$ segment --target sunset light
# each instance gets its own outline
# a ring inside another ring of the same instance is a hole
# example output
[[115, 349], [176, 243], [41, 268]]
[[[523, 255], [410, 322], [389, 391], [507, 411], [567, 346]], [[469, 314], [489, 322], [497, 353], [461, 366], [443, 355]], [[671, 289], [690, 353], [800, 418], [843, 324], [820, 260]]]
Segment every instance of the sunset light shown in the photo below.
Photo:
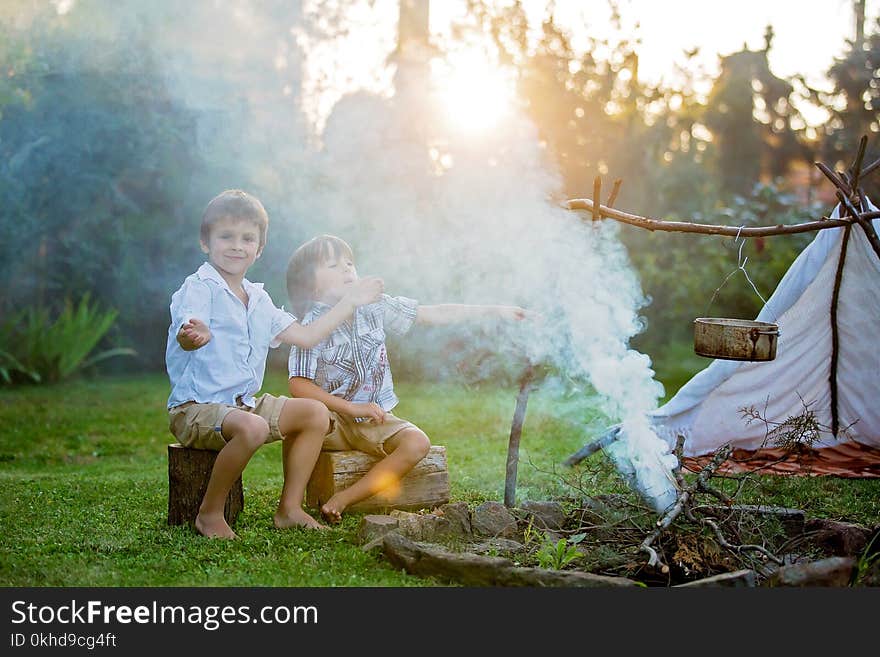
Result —
[[[743, 618], [740, 600], [669, 614], [651, 598], [622, 605], [573, 592], [688, 588], [880, 588], [880, 195], [880, 0], [200, 0], [0, 0], [0, 518], [0, 581], [7, 589], [10, 647], [115, 647], [180, 653], [188, 645], [224, 655], [255, 644], [291, 653], [316, 642], [334, 653], [432, 645], [441, 654], [481, 640], [496, 653], [523, 653], [527, 639], [566, 653], [603, 634], [655, 649], [700, 627], [748, 642], [748, 628], [718, 632], [714, 618]], [[814, 609], [787, 603], [771, 611], [789, 653], [820, 634], [796, 623]], [[847, 646], [872, 608], [853, 597], [853, 611], [834, 600]]]
[[475, 51], [468, 52], [451, 56], [448, 60], [438, 63], [434, 72], [436, 89], [442, 106], [441, 111], [448, 119], [452, 126], [469, 133], [480, 133], [489, 130], [505, 117], [511, 109], [514, 95], [513, 81], [501, 70], [488, 63], [482, 53]]

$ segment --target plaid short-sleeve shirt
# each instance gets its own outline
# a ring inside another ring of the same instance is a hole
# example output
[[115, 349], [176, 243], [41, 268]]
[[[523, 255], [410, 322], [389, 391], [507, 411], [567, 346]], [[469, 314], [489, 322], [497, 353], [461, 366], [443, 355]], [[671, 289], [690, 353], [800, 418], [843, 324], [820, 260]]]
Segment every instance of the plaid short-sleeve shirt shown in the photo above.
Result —
[[[386, 331], [400, 336], [410, 329], [416, 317], [418, 302], [411, 298], [382, 295], [379, 302], [357, 308], [351, 321], [342, 322], [330, 336], [311, 349], [292, 346], [288, 362], [289, 376], [308, 378], [329, 393], [355, 403], [376, 403], [387, 412], [399, 403], [393, 389], [393, 382], [385, 344]], [[316, 302], [302, 320], [304, 326], [329, 310], [331, 306]]]

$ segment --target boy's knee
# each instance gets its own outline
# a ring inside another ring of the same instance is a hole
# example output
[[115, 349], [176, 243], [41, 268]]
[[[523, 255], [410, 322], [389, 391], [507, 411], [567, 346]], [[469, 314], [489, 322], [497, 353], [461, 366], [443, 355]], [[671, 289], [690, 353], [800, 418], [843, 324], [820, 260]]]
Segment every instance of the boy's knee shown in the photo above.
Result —
[[255, 451], [264, 444], [268, 440], [270, 433], [270, 429], [268, 423], [264, 418], [254, 415], [249, 414], [242, 418], [235, 428], [233, 438], [240, 440], [251, 449]]
[[407, 429], [402, 442], [410, 453], [419, 458], [425, 457], [429, 452], [431, 445], [430, 439], [421, 430], [415, 429]]
[[326, 433], [329, 429], [330, 417], [330, 413], [326, 405], [316, 400], [299, 398], [289, 400], [287, 403], [301, 430], [307, 430], [314, 429]]

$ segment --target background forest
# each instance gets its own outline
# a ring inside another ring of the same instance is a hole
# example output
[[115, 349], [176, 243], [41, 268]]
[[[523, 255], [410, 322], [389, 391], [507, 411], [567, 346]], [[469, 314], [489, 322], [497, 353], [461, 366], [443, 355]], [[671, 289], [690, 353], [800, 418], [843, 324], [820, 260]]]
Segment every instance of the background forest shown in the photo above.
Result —
[[[268, 248], [249, 278], [265, 282], [279, 306], [285, 300], [284, 271], [291, 246], [312, 236], [297, 218], [308, 211], [302, 200], [327, 184], [320, 169], [303, 164], [321, 150], [296, 102], [302, 81], [291, 26], [306, 23], [329, 34], [337, 18], [359, 3], [340, 2], [319, 22], [296, 2], [215, 2], [210, 10], [217, 27], [245, 14], [253, 36], [265, 49], [237, 50], [242, 33], [223, 29], [209, 35], [192, 32], [204, 8], [188, 3], [79, 0], [73, 3], [18, 0], [0, 6], [0, 373], [7, 382], [63, 378], [89, 364], [96, 352], [105, 371], [162, 370], [170, 294], [201, 260], [195, 227], [207, 200], [226, 187], [246, 188], [263, 200], [272, 219]], [[869, 136], [866, 162], [880, 156], [877, 107], [880, 102], [880, 25], [864, 23], [864, 2], [855, 2], [856, 25], [827, 74], [832, 91], [812, 90], [803, 78], [781, 79], [771, 72], [767, 57], [774, 47], [773, 28], [767, 27], [764, 48], [722, 56], [717, 77], [686, 71], [679, 86], [656, 86], [640, 80], [635, 43], [624, 36], [584, 54], [575, 54], [566, 31], [548, 11], [536, 44], [526, 38], [526, 17], [519, 3], [473, 2], [467, 24], [457, 26], [462, 39], [479, 37], [515, 78], [518, 98], [537, 130], [560, 180], [555, 200], [591, 196], [595, 176], [602, 175], [604, 196], [618, 177], [623, 183], [615, 207], [651, 217], [741, 226], [798, 222], [827, 216], [834, 204], [833, 190], [814, 167], [816, 160], [841, 169], [850, 164], [861, 135]], [[677, 363], [690, 359], [691, 320], [700, 315], [754, 318], [762, 302], [739, 275], [713, 294], [738, 263], [739, 245], [731, 239], [659, 234], [623, 226], [619, 233], [645, 293], [644, 327], [632, 346], [652, 357], [659, 374], [675, 381]], [[750, 240], [745, 247], [749, 276], [765, 298], [813, 234]], [[797, 108], [807, 102], [824, 110], [827, 121], [810, 126]], [[864, 181], [869, 197], [880, 197], [876, 179]], [[49, 335], [66, 358], [45, 347]], [[416, 370], [401, 364], [396, 371], [404, 378]], [[435, 58], [443, 58], [443, 45], [433, 44]], [[699, 83], [708, 83], [709, 95], [698, 93]], [[279, 47], [291, 63], [279, 64]]]

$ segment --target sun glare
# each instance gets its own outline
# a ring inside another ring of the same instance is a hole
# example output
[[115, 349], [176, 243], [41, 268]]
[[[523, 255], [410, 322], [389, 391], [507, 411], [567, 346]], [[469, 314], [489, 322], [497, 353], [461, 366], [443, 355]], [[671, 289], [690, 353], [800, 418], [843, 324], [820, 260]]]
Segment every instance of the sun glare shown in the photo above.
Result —
[[472, 133], [481, 133], [490, 130], [508, 114], [511, 109], [513, 97], [513, 82], [503, 71], [487, 62], [484, 55], [478, 52], [470, 52], [456, 55], [440, 62], [434, 72], [434, 76], [437, 93], [441, 102], [441, 110], [452, 125], [464, 131]]

